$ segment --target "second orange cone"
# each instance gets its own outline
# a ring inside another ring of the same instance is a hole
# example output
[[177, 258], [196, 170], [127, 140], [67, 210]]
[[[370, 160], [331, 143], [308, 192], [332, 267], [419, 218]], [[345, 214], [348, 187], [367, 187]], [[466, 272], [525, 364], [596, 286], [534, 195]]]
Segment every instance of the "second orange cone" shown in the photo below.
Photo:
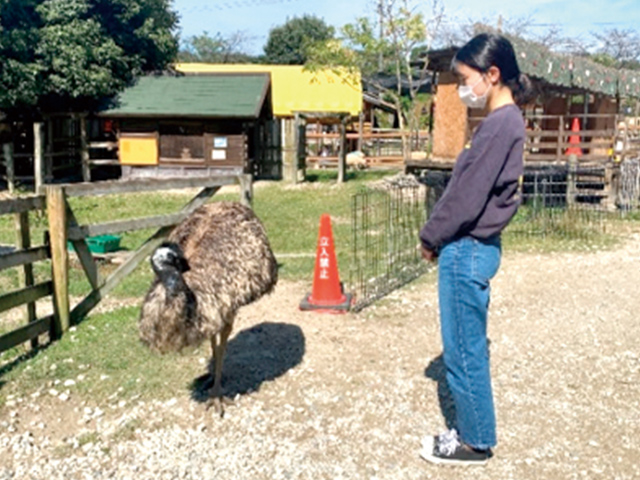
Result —
[[[580, 135], [571, 135], [569, 138], [569, 143], [572, 145], [566, 150], [565, 155], [575, 155], [579, 156], [582, 155], [582, 151], [580, 147], [574, 146], [581, 144]], [[574, 133], [580, 133], [580, 124], [578, 118], [574, 118], [572, 124], [571, 131]]]

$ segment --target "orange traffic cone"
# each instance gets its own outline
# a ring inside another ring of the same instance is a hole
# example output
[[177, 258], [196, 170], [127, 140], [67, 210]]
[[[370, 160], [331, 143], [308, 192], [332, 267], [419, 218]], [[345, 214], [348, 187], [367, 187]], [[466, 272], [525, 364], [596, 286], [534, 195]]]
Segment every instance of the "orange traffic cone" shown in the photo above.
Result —
[[[578, 156], [582, 155], [582, 150], [578, 147], [573, 145], [577, 145], [581, 143], [579, 135], [570, 135], [569, 142], [572, 146], [566, 150], [565, 155], [574, 155]], [[571, 131], [577, 133], [580, 131], [580, 126], [578, 118], [574, 118], [572, 124]]]
[[312, 293], [304, 298], [300, 305], [301, 310], [311, 310], [324, 313], [344, 313], [349, 310], [351, 303], [351, 295], [344, 293], [340, 282], [332, 232], [330, 215], [324, 214], [321, 216]]

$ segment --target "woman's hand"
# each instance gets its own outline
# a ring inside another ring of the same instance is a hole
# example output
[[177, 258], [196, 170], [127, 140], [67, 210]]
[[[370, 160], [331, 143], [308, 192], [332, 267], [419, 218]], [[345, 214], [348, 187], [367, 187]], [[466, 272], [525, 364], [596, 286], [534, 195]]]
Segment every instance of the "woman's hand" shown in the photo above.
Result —
[[434, 251], [427, 248], [423, 246], [421, 246], [421, 254], [424, 260], [431, 262], [435, 261], [437, 259], [437, 255]]

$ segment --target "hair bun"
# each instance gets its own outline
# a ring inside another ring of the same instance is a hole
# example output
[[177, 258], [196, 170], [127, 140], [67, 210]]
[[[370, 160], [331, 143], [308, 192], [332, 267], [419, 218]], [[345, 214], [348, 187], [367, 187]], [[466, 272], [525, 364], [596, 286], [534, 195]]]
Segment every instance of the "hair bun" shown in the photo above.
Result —
[[532, 83], [528, 76], [524, 73], [520, 73], [517, 79], [517, 84], [518, 88], [514, 92], [514, 99], [518, 105], [522, 105], [527, 103], [532, 100], [534, 95], [534, 91]]

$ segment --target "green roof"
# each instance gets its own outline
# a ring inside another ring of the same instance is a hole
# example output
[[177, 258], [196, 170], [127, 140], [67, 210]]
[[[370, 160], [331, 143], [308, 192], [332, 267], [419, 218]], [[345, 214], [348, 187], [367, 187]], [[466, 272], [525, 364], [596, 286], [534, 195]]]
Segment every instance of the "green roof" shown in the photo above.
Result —
[[260, 114], [269, 87], [269, 74], [207, 74], [205, 75], [163, 76], [147, 76], [139, 78], [136, 84], [124, 90], [115, 100], [113, 105], [101, 113], [102, 116], [117, 117], [178, 117], [257, 118]]

